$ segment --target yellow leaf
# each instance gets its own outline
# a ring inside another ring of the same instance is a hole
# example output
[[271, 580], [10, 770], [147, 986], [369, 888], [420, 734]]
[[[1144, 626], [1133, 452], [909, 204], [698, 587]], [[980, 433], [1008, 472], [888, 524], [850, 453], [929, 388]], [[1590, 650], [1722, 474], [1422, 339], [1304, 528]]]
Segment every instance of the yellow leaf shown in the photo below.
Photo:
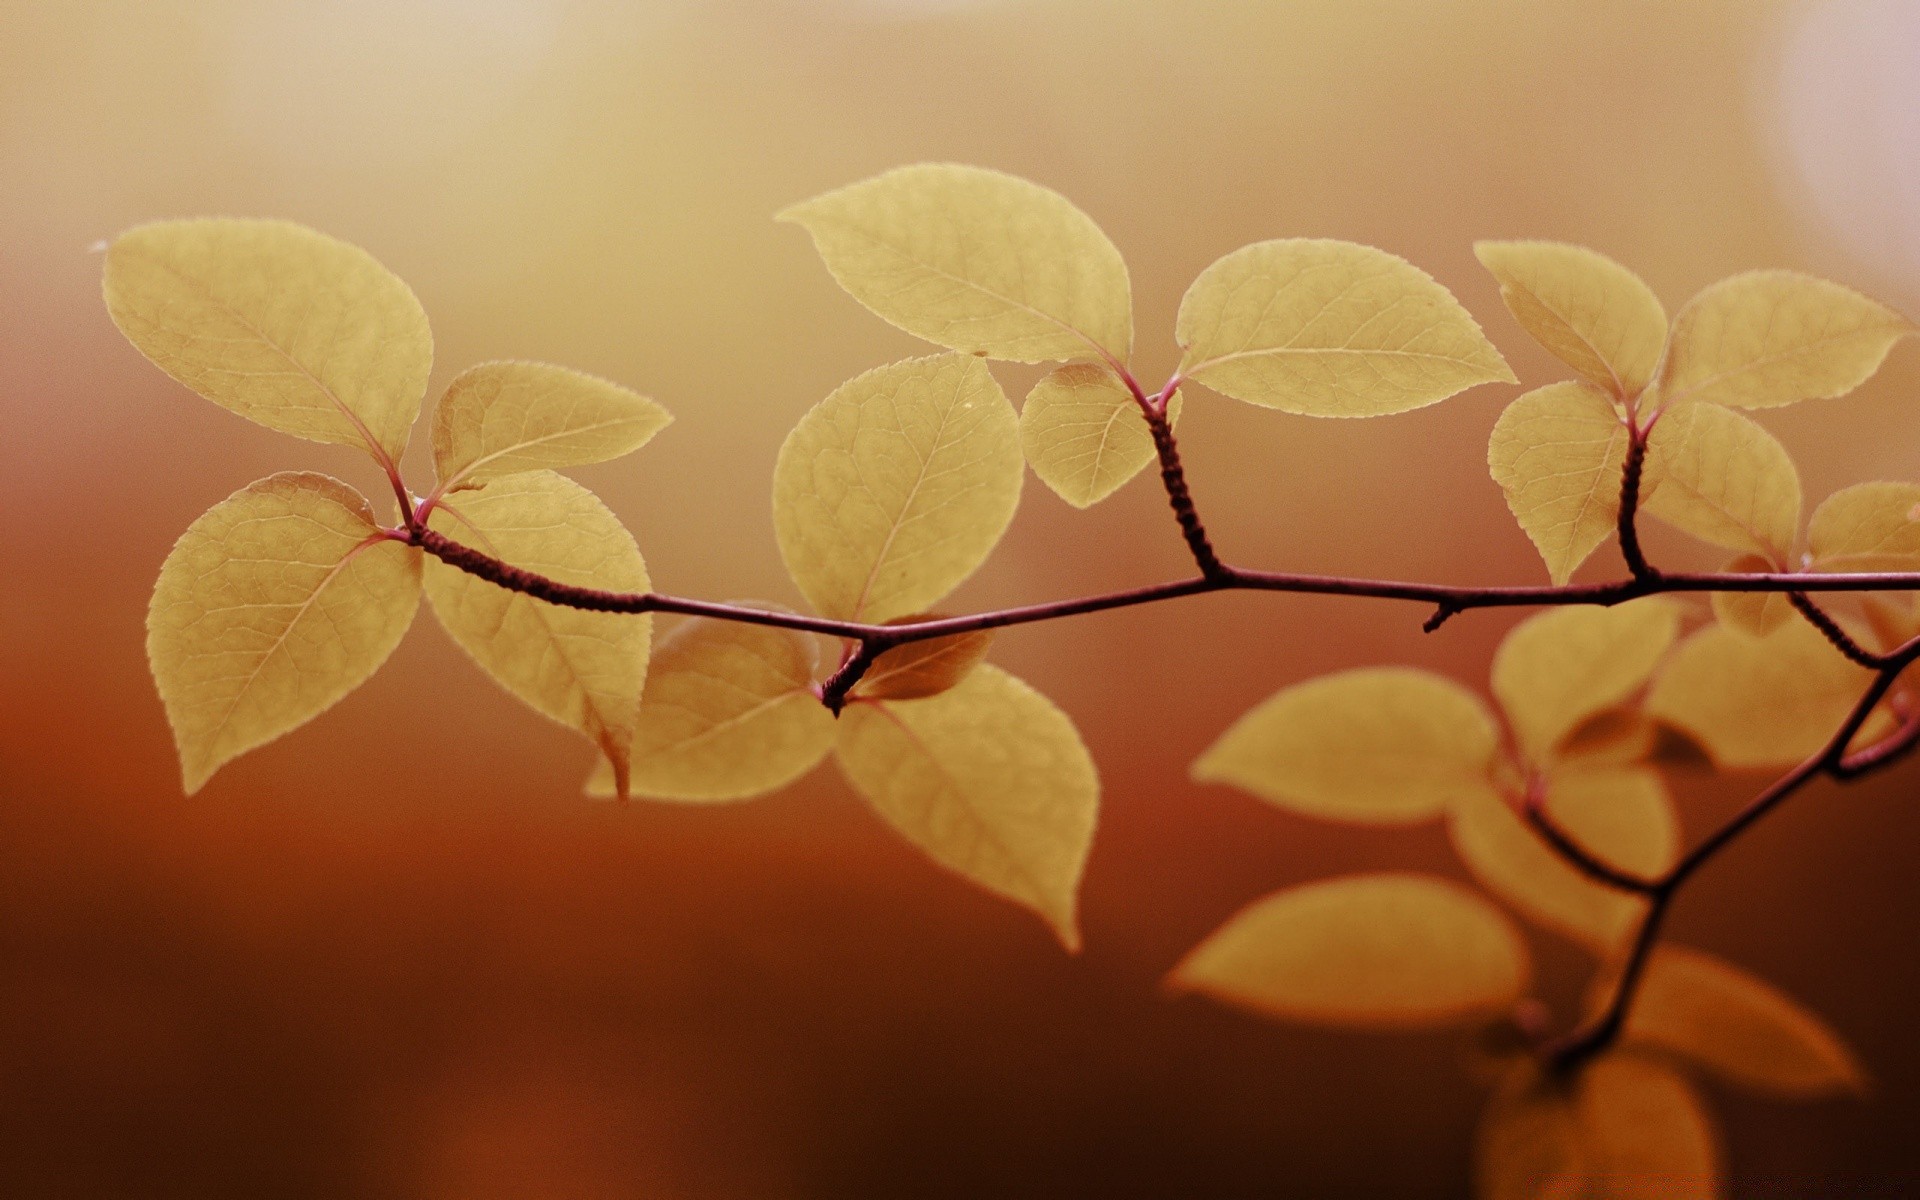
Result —
[[[1763, 637], [1795, 617], [1794, 610], [1783, 592], [1716, 592], [1711, 594], [1710, 601], [1715, 616], [1724, 625], [1755, 637]], [[1775, 570], [1775, 565], [1764, 557], [1752, 554], [1742, 554], [1729, 561], [1722, 569], [1725, 574], [1769, 573]]]
[[1567, 381], [1527, 393], [1509, 405], [1495, 425], [1488, 447], [1489, 469], [1519, 524], [1540, 552], [1555, 586], [1564, 584], [1580, 564], [1615, 531], [1629, 431], [1606, 395], [1595, 387]]
[[1871, 682], [1871, 672], [1846, 659], [1806, 622], [1795, 620], [1758, 639], [1715, 624], [1697, 632], [1682, 642], [1651, 686], [1645, 711], [1696, 738], [1722, 768], [1773, 766], [1798, 762], [1824, 747]]
[[[1533, 920], [1602, 954], [1612, 951], [1634, 930], [1646, 902], [1631, 893], [1593, 881], [1562, 859], [1503, 799], [1477, 798], [1459, 805], [1450, 815], [1449, 832], [1456, 850], [1481, 883]], [[1642, 879], [1654, 878], [1672, 867], [1679, 849], [1679, 829], [1665, 788], [1656, 772], [1644, 768], [1614, 767], [1563, 771], [1552, 780], [1544, 800], [1545, 813], [1578, 844], [1609, 865]]]
[[1476, 1193], [1483, 1200], [1707, 1200], [1723, 1195], [1717, 1134], [1704, 1105], [1685, 1078], [1664, 1064], [1633, 1054], [1612, 1052], [1595, 1059], [1570, 1080], [1543, 1073], [1535, 1063], [1518, 1064], [1490, 1104], [1479, 1131], [1476, 1150]]
[[1778, 566], [1788, 562], [1799, 527], [1802, 491], [1796, 469], [1786, 449], [1762, 427], [1738, 413], [1709, 403], [1668, 404], [1656, 421], [1649, 438], [1648, 477], [1652, 487], [1644, 507], [1647, 512], [1702, 540], [1733, 550], [1763, 555]]
[[1869, 595], [1862, 597], [1863, 616], [1873, 635], [1872, 644], [1883, 652], [1889, 652], [1920, 634], [1920, 596], [1903, 595], [1896, 598]]
[[953, 689], [924, 700], [860, 702], [847, 707], [834, 752], [848, 779], [892, 827], [938, 862], [987, 889], [1039, 913], [1069, 950], [1078, 950], [1077, 894], [1096, 821], [1099, 785], [1095, 767], [1070, 719], [1030, 686], [989, 664], [980, 664]]
[[434, 458], [442, 487], [449, 489], [523, 471], [581, 465], [609, 460], [638, 449], [671, 421], [670, 415], [654, 401], [610, 382], [565, 368], [537, 362], [501, 361], [479, 364], [461, 373], [450, 384], [437, 407], [433, 424]]
[[1643, 760], [1654, 752], [1658, 734], [1657, 724], [1634, 707], [1622, 706], [1603, 710], [1584, 719], [1564, 736], [1552, 752], [1556, 765], [1571, 768], [1629, 765]]
[[366, 448], [378, 461], [397, 462], [406, 446], [431, 367], [432, 339], [425, 314], [407, 286], [359, 248], [285, 221], [211, 219], [153, 223], [129, 230], [113, 242], [106, 256], [104, 291], [111, 318], [135, 346], [167, 374], [204, 397], [261, 424], [311, 440]]
[[1181, 300], [1176, 333], [1185, 353], [1180, 373], [1236, 399], [1289, 412], [1332, 417], [1376, 416], [1424, 407], [1481, 382], [1518, 382], [1477, 324], [1444, 287], [1406, 261], [1372, 247], [1334, 240], [1291, 239], [1254, 243], [1218, 260], [1201, 273]]
[[875, 314], [908, 332], [955, 350], [1023, 363], [1093, 356], [1125, 362], [1133, 339], [1130, 288], [1126, 266], [1119, 252], [1091, 219], [1055, 191], [997, 171], [952, 164], [920, 164], [895, 169], [793, 206], [777, 216], [805, 227], [837, 283]]
[[[630, 792], [653, 799], [706, 802], [747, 798], [779, 789], [813, 769], [832, 748], [836, 723], [811, 690], [818, 648], [812, 635], [779, 628], [696, 618], [682, 623], [660, 640], [649, 668], [632, 741]], [[612, 766], [603, 759], [586, 785], [589, 796], [615, 795]]]
[[421, 577], [420, 552], [381, 536], [368, 501], [350, 487], [323, 475], [285, 472], [251, 484], [194, 521], [166, 559], [150, 603], [147, 625], [149, 661], [179, 749], [185, 790], [194, 794], [222, 764], [307, 722], [348, 694], [376, 670], [407, 630], [417, 607]]
[[1016, 414], [983, 362], [961, 355], [941, 355], [878, 367], [841, 386], [803, 417], [781, 448], [773, 477], [776, 537], [789, 572], [813, 606], [829, 617], [878, 621], [926, 609], [972, 573], [989, 554], [1013, 516], [1024, 476]]
[[1475, 243], [1476, 256], [1500, 283], [1502, 299], [1521, 325], [1547, 350], [1597, 386], [1623, 399], [1637, 396], [1653, 377], [1667, 338], [1667, 319], [1659, 299], [1637, 275], [1610, 259], [1580, 246], [1541, 241], [1483, 242]]
[[[917, 699], [936, 695], [957, 685], [980, 663], [993, 639], [992, 631], [975, 631], [905, 643], [879, 654], [850, 694], [854, 697], [872, 699]], [[894, 619], [889, 625], [939, 619], [939, 614], [928, 613]]]
[[1413, 874], [1372, 874], [1323, 881], [1276, 893], [1246, 908], [1192, 951], [1170, 976], [1169, 983], [1263, 1015], [1313, 1024], [1382, 1029], [1415, 1029], [1462, 1025], [1504, 1010], [1519, 998], [1530, 976], [1526, 949], [1514, 927], [1486, 901], [1447, 879]]
[[1654, 951], [1624, 1030], [1628, 1040], [1663, 1048], [1756, 1091], [1793, 1100], [1866, 1091], [1866, 1073], [1843, 1042], [1824, 1022], [1772, 986], [1709, 954], [1668, 944]]
[[1409, 824], [1429, 820], [1465, 798], [1495, 795], [1490, 779], [1500, 735], [1480, 698], [1447, 678], [1409, 668], [1387, 667], [1352, 670], [1322, 677], [1282, 690], [1241, 717], [1193, 764], [1192, 775], [1197, 781], [1230, 783], [1278, 806], [1310, 816], [1368, 824]]
[[1809, 550], [1816, 570], [1844, 572], [1920, 571], [1920, 485], [1890, 482], [1868, 482], [1845, 488], [1831, 495], [1817, 507], [1809, 523]]
[[1808, 399], [1835, 397], [1850, 391], [1875, 373], [1894, 343], [1916, 328], [1899, 314], [1841, 285], [1789, 271], [1769, 270], [1736, 275], [1705, 288], [1676, 315], [1670, 347], [1660, 377], [1660, 391], [1669, 401], [1692, 400], [1745, 408], [1774, 407]]
[[[617, 794], [626, 794], [630, 747], [647, 666], [652, 616], [587, 611], [550, 604], [486, 582], [435, 559], [427, 564], [426, 591], [435, 613], [454, 640], [497, 682], [538, 712], [587, 736], [614, 764]], [[630, 534], [592, 493], [555, 472], [535, 471], [504, 477], [457, 496], [452, 509], [443, 504], [430, 517], [431, 528], [515, 566], [570, 585], [637, 593], [649, 589], [647, 570]]]
[[[1040, 479], [1068, 503], [1083, 509], [1105, 498], [1158, 458], [1146, 421], [1130, 391], [1109, 371], [1093, 364], [1069, 364], [1048, 374], [1030, 392], [1019, 416], [1022, 451]], [[1182, 398], [1176, 393], [1169, 406], [1169, 419], [1177, 421]]]
[[1583, 605], [1555, 608], [1526, 619], [1510, 631], [1495, 654], [1491, 670], [1491, 687], [1505, 712], [1522, 754], [1535, 765], [1545, 765], [1554, 746], [1588, 717], [1619, 704], [1643, 686], [1678, 633], [1679, 609], [1661, 597], [1648, 597], [1609, 607]]

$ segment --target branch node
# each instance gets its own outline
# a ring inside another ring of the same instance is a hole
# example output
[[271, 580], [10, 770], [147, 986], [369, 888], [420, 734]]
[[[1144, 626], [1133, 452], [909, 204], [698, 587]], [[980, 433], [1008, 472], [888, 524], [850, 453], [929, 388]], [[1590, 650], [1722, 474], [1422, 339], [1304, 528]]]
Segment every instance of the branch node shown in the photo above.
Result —
[[1434, 612], [1423, 622], [1422, 627], [1423, 632], [1432, 633], [1438, 630], [1449, 620], [1462, 611], [1462, 606], [1452, 601], [1442, 601], [1437, 606]]

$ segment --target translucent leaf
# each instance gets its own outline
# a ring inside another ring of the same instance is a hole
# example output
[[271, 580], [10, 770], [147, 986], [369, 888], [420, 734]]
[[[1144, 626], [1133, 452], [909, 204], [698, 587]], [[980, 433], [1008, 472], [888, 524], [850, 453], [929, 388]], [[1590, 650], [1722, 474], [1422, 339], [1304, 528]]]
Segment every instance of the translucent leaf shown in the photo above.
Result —
[[[1715, 616], [1724, 625], [1755, 637], [1763, 637], [1795, 617], [1792, 605], [1783, 592], [1716, 592], [1711, 594], [1710, 601]], [[1742, 554], [1729, 561], [1721, 570], [1726, 574], [1768, 573], [1775, 570], [1775, 565], [1764, 557], [1752, 554]]]
[[[1048, 374], [1030, 392], [1019, 416], [1022, 451], [1040, 479], [1070, 504], [1083, 509], [1105, 498], [1156, 460], [1157, 454], [1145, 419], [1131, 393], [1111, 372], [1092, 364], [1069, 364]], [[1177, 392], [1169, 406], [1170, 419], [1177, 421], [1182, 401]]]
[[[617, 793], [626, 794], [630, 747], [647, 667], [652, 616], [586, 611], [551, 604], [493, 585], [435, 559], [427, 564], [426, 591], [435, 613], [454, 640], [497, 682], [538, 712], [585, 735], [614, 763]], [[518, 567], [566, 584], [625, 592], [648, 590], [648, 573], [631, 535], [590, 491], [553, 472], [537, 471], [503, 477], [457, 496], [454, 508], [438, 507], [429, 518], [432, 529]]]
[[[975, 631], [905, 643], [883, 652], [868, 669], [850, 695], [870, 699], [913, 699], [929, 697], [953, 688], [980, 663], [993, 639], [992, 631]], [[889, 625], [937, 619], [941, 615], [928, 613], [898, 618]]]
[[1170, 976], [1169, 983], [1271, 1017], [1314, 1024], [1381, 1029], [1416, 1029], [1463, 1025], [1506, 1009], [1521, 995], [1531, 973], [1527, 953], [1517, 931], [1495, 908], [1466, 889], [1441, 878], [1412, 874], [1372, 874], [1323, 881], [1276, 893], [1249, 906], [1192, 951]]
[[1615, 1051], [1595, 1059], [1570, 1080], [1542, 1073], [1534, 1063], [1519, 1063], [1490, 1104], [1479, 1131], [1476, 1150], [1476, 1193], [1484, 1200], [1701, 1200], [1723, 1195], [1716, 1128], [1699, 1097], [1683, 1076], [1660, 1062]]
[[432, 363], [432, 340], [426, 316], [409, 288], [361, 249], [285, 221], [208, 219], [153, 223], [129, 230], [114, 241], [106, 254], [104, 292], [111, 318], [134, 345], [166, 373], [205, 398], [271, 428], [316, 441], [361, 447], [394, 463], [405, 449]]
[[1916, 330], [1903, 316], [1838, 284], [1788, 271], [1767, 269], [1734, 276], [1703, 289], [1675, 318], [1671, 344], [1660, 378], [1660, 390], [1670, 401], [1691, 400], [1747, 408], [1770, 407], [1845, 394], [1873, 375], [1897, 339]]
[[1030, 686], [990, 664], [980, 664], [951, 690], [925, 700], [857, 702], [843, 712], [835, 754], [848, 779], [890, 825], [940, 864], [1042, 916], [1069, 950], [1078, 950], [1077, 891], [1095, 827], [1099, 789], [1095, 767], [1070, 719]]
[[1658, 731], [1656, 723], [1631, 705], [1603, 710], [1584, 719], [1563, 737], [1553, 753], [1554, 763], [1568, 767], [1615, 766], [1640, 762], [1654, 751]]
[[1909, 483], [1869, 482], [1845, 488], [1831, 495], [1816, 508], [1809, 523], [1809, 551], [1817, 570], [1844, 572], [1920, 571], [1920, 487]]
[[307, 722], [355, 689], [383, 663], [412, 621], [420, 597], [420, 552], [380, 536], [369, 502], [348, 486], [324, 475], [285, 472], [253, 484], [212, 508], [189, 527], [166, 559], [152, 597], [147, 621], [149, 661], [179, 750], [185, 791], [193, 794], [224, 763]]
[[1638, 395], [1653, 377], [1667, 338], [1667, 319], [1659, 299], [1637, 275], [1610, 259], [1580, 246], [1540, 241], [1499, 242], [1476, 242], [1475, 255], [1500, 283], [1502, 300], [1527, 332], [1547, 350], [1599, 388], [1623, 399]]
[[1372, 247], [1334, 240], [1290, 239], [1251, 244], [1218, 260], [1201, 273], [1181, 300], [1176, 333], [1185, 353], [1180, 374], [1239, 400], [1296, 413], [1348, 417], [1374, 416], [1421, 408], [1481, 382], [1518, 382], [1477, 324], [1444, 287], [1410, 263]]
[[1017, 415], [982, 361], [959, 355], [941, 355], [879, 367], [845, 383], [803, 417], [781, 448], [773, 477], [776, 537], [789, 572], [813, 606], [830, 617], [878, 621], [927, 609], [983, 563], [1014, 515], [1023, 478]]
[[[1543, 926], [1604, 954], [1616, 947], [1633, 931], [1646, 903], [1631, 893], [1593, 881], [1565, 861], [1504, 799], [1478, 798], [1463, 803], [1452, 812], [1448, 831], [1461, 858], [1488, 889]], [[1562, 771], [1551, 782], [1544, 800], [1545, 812], [1556, 825], [1601, 861], [1639, 878], [1653, 879], [1674, 865], [1680, 842], [1679, 828], [1666, 790], [1657, 772], [1643, 768], [1619, 767]]]
[[1885, 653], [1920, 635], [1920, 596], [1906, 595], [1891, 597], [1868, 595], [1862, 597], [1862, 613], [1872, 633], [1872, 643]]
[[1646, 712], [1694, 736], [1723, 768], [1785, 765], [1800, 761], [1825, 746], [1870, 683], [1872, 673], [1846, 659], [1807, 623], [1796, 619], [1760, 639], [1715, 625], [1702, 629], [1682, 642], [1655, 680], [1646, 702]]
[[1132, 346], [1132, 319], [1128, 273], [1119, 252], [1091, 219], [1055, 191], [1000, 172], [952, 164], [922, 164], [899, 168], [803, 202], [778, 215], [807, 229], [836, 282], [885, 321], [953, 350], [1022, 362], [1061, 360], [1096, 355], [1125, 362]]
[[436, 469], [444, 488], [524, 471], [582, 465], [610, 460], [640, 448], [672, 420], [657, 403], [614, 383], [565, 368], [537, 362], [502, 361], [479, 364], [461, 373], [450, 384], [437, 407], [432, 427]]
[[1488, 467], [1519, 524], [1542, 555], [1554, 585], [1564, 584], [1580, 564], [1615, 531], [1629, 431], [1604, 392], [1586, 384], [1566, 381], [1527, 393], [1509, 405], [1495, 425], [1488, 445]]
[[1668, 405], [1657, 420], [1649, 437], [1648, 476], [1653, 485], [1644, 510], [1700, 539], [1731, 550], [1761, 554], [1778, 566], [1789, 561], [1801, 516], [1801, 487], [1793, 461], [1783, 446], [1758, 424], [1738, 413], [1709, 404]]
[[[817, 647], [812, 635], [774, 627], [696, 618], [682, 623], [660, 640], [649, 669], [632, 741], [630, 790], [633, 795], [676, 801], [725, 801], [760, 795], [781, 788], [814, 768], [832, 748], [836, 725], [812, 690]], [[611, 765], [603, 759], [586, 785], [589, 796], [612, 796], [615, 782]]]
[[1499, 743], [1498, 728], [1480, 698], [1447, 678], [1409, 668], [1387, 667], [1352, 670], [1315, 679], [1280, 691], [1241, 717], [1195, 762], [1191, 774], [1197, 781], [1229, 783], [1280, 807], [1314, 817], [1368, 824], [1409, 824], [1429, 820], [1465, 798], [1494, 795], [1490, 776]]
[[1846, 1093], [1861, 1094], [1867, 1089], [1865, 1072], [1841, 1039], [1819, 1018], [1770, 985], [1711, 955], [1672, 944], [1655, 949], [1626, 1025], [1627, 1039], [1666, 1049], [1755, 1091], [1787, 1098], [1808, 1098]]
[[1643, 685], [1677, 636], [1680, 610], [1671, 602], [1661, 597], [1649, 597], [1610, 607], [1582, 605], [1551, 609], [1522, 621], [1510, 631], [1495, 654], [1491, 670], [1491, 687], [1506, 714], [1522, 753], [1535, 765], [1547, 762], [1554, 746], [1588, 717], [1619, 704]]

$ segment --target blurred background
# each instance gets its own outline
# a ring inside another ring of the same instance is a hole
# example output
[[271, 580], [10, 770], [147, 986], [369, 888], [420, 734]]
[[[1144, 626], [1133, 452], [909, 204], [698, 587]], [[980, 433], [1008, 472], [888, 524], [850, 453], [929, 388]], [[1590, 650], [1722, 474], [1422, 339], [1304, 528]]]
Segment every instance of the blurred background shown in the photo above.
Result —
[[[944, 158], [1003, 168], [1061, 189], [1102, 223], [1132, 264], [1143, 376], [1173, 367], [1172, 318], [1186, 282], [1217, 255], [1262, 237], [1324, 235], [1380, 244], [1431, 271], [1472, 308], [1530, 388], [1565, 375], [1519, 332], [1470, 254], [1476, 237], [1584, 241], [1639, 269], [1673, 309], [1708, 281], [1758, 265], [1823, 273], [1920, 313], [1920, 3], [1909, 0], [1099, 2], [1095, 0], [144, 0], [12, 0], [0, 8], [0, 1117], [0, 1191], [19, 1196], [683, 1197], [1460, 1196], [1480, 1093], [1458, 1038], [1345, 1036], [1288, 1029], [1157, 990], [1163, 972], [1238, 907], [1282, 885], [1378, 865], [1456, 871], [1438, 829], [1376, 834], [1308, 823], [1185, 777], [1185, 765], [1239, 712], [1280, 686], [1342, 666], [1409, 661], [1479, 684], [1510, 614], [1471, 614], [1423, 637], [1418, 609], [1378, 602], [1225, 595], [1008, 632], [993, 653], [1077, 718], [1107, 785], [1083, 902], [1088, 950], [1069, 959], [1032, 917], [942, 874], [881, 828], [829, 768], [768, 800], [712, 809], [590, 804], [577, 793], [592, 753], [486, 682], [425, 616], [381, 674], [336, 709], [185, 798], [142, 650], [147, 591], [173, 539], [208, 505], [277, 468], [326, 469], [380, 495], [363, 458], [262, 430], [188, 394], [138, 358], [106, 319], [93, 243], [148, 218], [213, 214], [287, 216], [365, 246], [415, 287], [434, 323], [438, 385], [481, 358], [543, 358], [608, 376], [661, 399], [678, 421], [635, 458], [578, 473], [630, 523], [663, 590], [795, 602], [773, 542], [767, 492], [777, 446], [800, 414], [846, 376], [924, 350], [837, 291], [800, 231], [769, 219], [790, 202], [903, 162]], [[1725, 856], [1677, 907], [1673, 934], [1745, 962], [1829, 1016], [1876, 1072], [1873, 1098], [1793, 1108], [1718, 1093], [1738, 1195], [1896, 1194], [1920, 1186], [1920, 1071], [1916, 763], [1852, 790], [1813, 790]], [[1486, 433], [1515, 388], [1492, 386], [1390, 421], [1314, 422], [1196, 394], [1181, 430], [1196, 496], [1224, 553], [1248, 565], [1469, 582], [1545, 581], [1483, 465]], [[1163, 501], [1146, 478], [1084, 515], [1033, 483], [1002, 551], [946, 606], [958, 612], [1175, 577], [1188, 568]], [[1920, 352], [1907, 345], [1855, 396], [1762, 415], [1798, 455], [1810, 502], [1850, 481], [1920, 478]], [[1696, 831], [1757, 782], [1676, 779]], [[1547, 939], [1537, 947], [1555, 997], [1577, 993], [1581, 958]], [[1663, 560], [1715, 566], [1719, 556], [1656, 538]]]

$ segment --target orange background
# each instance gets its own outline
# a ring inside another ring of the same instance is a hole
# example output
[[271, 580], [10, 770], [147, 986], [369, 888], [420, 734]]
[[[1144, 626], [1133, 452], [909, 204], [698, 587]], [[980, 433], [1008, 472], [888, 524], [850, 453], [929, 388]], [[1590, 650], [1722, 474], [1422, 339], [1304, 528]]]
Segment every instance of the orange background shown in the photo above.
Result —
[[[591, 752], [498, 692], [425, 617], [383, 672], [335, 710], [184, 798], [141, 648], [147, 592], [172, 539], [207, 505], [276, 468], [328, 469], [380, 496], [364, 459], [261, 430], [187, 394], [137, 357], [105, 317], [91, 244], [143, 219], [216, 213], [293, 217], [366, 247], [415, 286], [435, 324], [437, 385], [481, 358], [537, 357], [600, 373], [657, 396], [679, 419], [635, 458], [578, 473], [629, 521], [663, 590], [794, 602], [771, 536], [767, 481], [786, 429], [840, 379], [923, 348], [844, 298], [778, 207], [901, 162], [949, 158], [1007, 169], [1061, 189], [1104, 225], [1132, 266], [1144, 376], [1173, 366], [1172, 315], [1187, 281], [1216, 256], [1257, 238], [1314, 234], [1378, 243], [1435, 273], [1477, 314], [1529, 387], [1563, 375], [1511, 322], [1470, 253], [1474, 238], [1540, 236], [1588, 242], [1639, 269], [1670, 304], [1728, 272], [1769, 264], [1823, 273], [1920, 312], [1920, 7], [1907, 0], [1621, 2], [738, 0], [708, 5], [571, 0], [127, 3], [17, 0], [0, 11], [0, 1065], [0, 1191], [31, 1196], [1448, 1196], [1464, 1190], [1477, 1091], [1456, 1038], [1342, 1036], [1285, 1028], [1156, 991], [1167, 967], [1242, 904], [1282, 885], [1380, 864], [1456, 870], [1437, 829], [1378, 834], [1308, 823], [1185, 777], [1185, 765], [1238, 713], [1279, 686], [1347, 665], [1410, 661], [1477, 683], [1510, 614], [1469, 614], [1428, 638], [1409, 606], [1274, 596], [1216, 596], [1005, 633], [993, 654], [1074, 714], [1107, 783], [1084, 899], [1087, 952], [1067, 958], [1032, 917], [940, 873], [881, 827], [828, 769], [771, 799], [715, 809], [595, 805], [577, 795]], [[1894, 1190], [1920, 1182], [1914, 847], [1920, 836], [1912, 765], [1855, 790], [1814, 789], [1725, 856], [1681, 901], [1672, 932], [1753, 966], [1830, 1017], [1877, 1074], [1871, 1101], [1795, 1107], [1720, 1096], [1739, 1189], [1795, 1196], [1836, 1178]], [[1245, 565], [1471, 582], [1545, 578], [1484, 470], [1485, 435], [1514, 388], [1493, 386], [1387, 421], [1309, 421], [1196, 395], [1181, 429], [1196, 496], [1224, 553]], [[1145, 479], [1084, 515], [1033, 483], [1000, 553], [946, 605], [959, 612], [1173, 578], [1187, 568], [1163, 500]], [[1916, 478], [1920, 353], [1907, 346], [1854, 397], [1762, 415], [1799, 456], [1810, 499], [1862, 478]], [[1680, 778], [1684, 811], [1697, 832], [1749, 785]], [[1553, 995], [1575, 994], [1579, 957], [1542, 940]], [[1663, 561], [1715, 566], [1718, 557], [1656, 535]]]

